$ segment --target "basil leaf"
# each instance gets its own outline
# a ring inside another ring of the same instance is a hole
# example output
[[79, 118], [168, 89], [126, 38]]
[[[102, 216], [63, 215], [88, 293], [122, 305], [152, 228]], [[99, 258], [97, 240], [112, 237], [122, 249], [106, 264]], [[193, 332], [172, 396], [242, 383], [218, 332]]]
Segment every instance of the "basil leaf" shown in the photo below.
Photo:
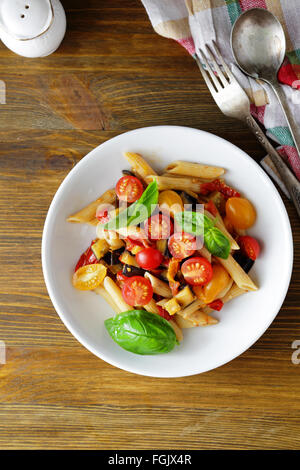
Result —
[[137, 225], [147, 219], [151, 215], [155, 208], [158, 202], [158, 188], [157, 181], [155, 180], [150, 183], [140, 198], [134, 203], [130, 205], [127, 209], [123, 211], [116, 217], [104, 225], [104, 229], [109, 230], [114, 230], [132, 225]]
[[133, 353], [143, 355], [150, 355], [166, 353], [172, 350], [177, 342], [175, 333], [168, 321], [156, 314], [148, 312], [144, 310], [132, 310], [116, 315], [112, 318], [105, 320], [105, 326], [112, 339], [122, 348]]
[[184, 211], [186, 212], [180, 212], [175, 214], [175, 219], [184, 232], [190, 233], [199, 236], [203, 235], [204, 231], [208, 230], [214, 226], [214, 222], [208, 217], [204, 214], [200, 212]]
[[130, 206], [129, 205], [128, 212], [129, 219], [128, 222], [128, 226], [133, 225], [137, 225], [147, 219], [151, 215], [158, 203], [158, 199], [159, 195], [157, 181], [155, 180], [151, 182], [143, 193], [140, 199]]
[[209, 252], [215, 256], [219, 257], [223, 259], [227, 259], [229, 255], [230, 251], [230, 244], [229, 239], [216, 227], [214, 227], [204, 232], [204, 241], [205, 245]]

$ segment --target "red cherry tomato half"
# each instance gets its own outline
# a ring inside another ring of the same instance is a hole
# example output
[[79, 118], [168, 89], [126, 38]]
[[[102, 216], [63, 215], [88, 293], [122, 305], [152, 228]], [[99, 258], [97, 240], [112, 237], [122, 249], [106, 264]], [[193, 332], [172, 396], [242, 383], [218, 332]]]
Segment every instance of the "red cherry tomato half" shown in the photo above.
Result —
[[223, 307], [224, 304], [222, 300], [220, 299], [218, 299], [214, 301], [209, 304], [208, 303], [208, 307], [212, 308], [213, 310], [220, 311]]
[[173, 224], [169, 216], [161, 214], [156, 214], [148, 219], [145, 224], [144, 228], [148, 238], [151, 240], [155, 240], [168, 239], [173, 232], [174, 228]]
[[175, 233], [169, 238], [168, 245], [169, 250], [172, 256], [177, 259], [183, 259], [193, 255], [196, 249], [196, 238], [190, 234], [182, 232], [183, 233]]
[[203, 285], [208, 283], [212, 279], [213, 275], [213, 271], [212, 266], [208, 260], [202, 257], [195, 257], [187, 260], [183, 263], [181, 267], [181, 271], [187, 283], [194, 285]]
[[127, 175], [120, 178], [116, 186], [116, 192], [119, 199], [130, 203], [134, 202], [140, 198], [144, 190], [143, 186], [139, 179], [131, 175]]
[[124, 299], [126, 303], [132, 306], [136, 306], [145, 305], [149, 303], [152, 298], [153, 294], [153, 289], [151, 284], [149, 280], [141, 276], [134, 276], [127, 279], [124, 283], [122, 290], [122, 294]]
[[155, 269], [160, 265], [163, 260], [163, 256], [161, 252], [159, 250], [149, 247], [151, 248], [146, 248], [140, 251], [136, 254], [136, 260], [139, 266], [144, 269], [147, 270], [151, 270]]
[[76, 265], [74, 272], [75, 272], [80, 268], [87, 265], [91, 264], [95, 264], [99, 262], [98, 261], [96, 257], [91, 248], [91, 246], [96, 242], [94, 241], [93, 240], [90, 246], [80, 257]]
[[257, 240], [254, 238], [250, 236], [240, 236], [238, 242], [239, 244], [241, 249], [244, 253], [246, 256], [252, 260], [256, 260], [260, 253], [260, 246]]

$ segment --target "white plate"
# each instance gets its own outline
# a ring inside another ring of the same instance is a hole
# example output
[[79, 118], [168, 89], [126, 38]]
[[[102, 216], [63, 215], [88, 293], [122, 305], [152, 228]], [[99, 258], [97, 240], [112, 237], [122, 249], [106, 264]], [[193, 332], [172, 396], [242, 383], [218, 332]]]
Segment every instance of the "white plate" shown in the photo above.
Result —
[[[91, 152], [76, 165], [64, 180], [57, 192], [50, 207], [44, 227], [42, 250], [43, 272], [50, 297], [56, 310], [71, 333], [90, 351], [107, 362], [122, 369], [142, 375], [161, 377], [179, 377], [201, 373], [225, 364], [244, 352], [264, 333], [279, 311], [289, 286], [293, 261], [293, 245], [290, 224], [284, 205], [274, 185], [262, 169], [245, 153], [225, 140], [208, 133], [190, 128], [171, 126], [160, 126], [139, 129], [123, 134], [104, 143]], [[184, 160], [222, 166], [227, 170], [226, 181], [234, 186], [253, 202], [257, 211], [257, 221], [251, 232], [262, 244], [262, 253], [251, 272], [251, 276], [260, 287], [259, 292], [249, 293], [226, 304], [221, 312], [215, 312], [221, 323], [209, 327], [184, 330], [184, 341], [170, 353], [156, 356], [139, 356], [121, 349], [109, 336], [104, 326], [104, 320], [113, 315], [111, 308], [97, 295], [92, 292], [79, 292], [72, 287], [71, 277], [76, 261], [95, 235], [95, 229], [88, 226], [67, 223], [65, 218], [95, 199], [107, 189], [114, 186], [121, 174], [121, 170], [129, 167], [122, 154], [125, 150], [141, 153], [158, 172], [173, 160]]]

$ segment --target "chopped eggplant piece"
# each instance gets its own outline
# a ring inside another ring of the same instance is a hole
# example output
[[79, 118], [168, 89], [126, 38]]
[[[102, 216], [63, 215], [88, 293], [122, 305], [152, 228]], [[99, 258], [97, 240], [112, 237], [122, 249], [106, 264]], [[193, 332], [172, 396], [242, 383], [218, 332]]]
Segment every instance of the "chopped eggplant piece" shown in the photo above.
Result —
[[197, 209], [197, 204], [199, 204], [199, 201], [195, 198], [190, 195], [184, 191], [183, 190], [180, 194], [180, 195], [185, 206], [187, 205], [190, 207], [185, 207], [185, 210], [192, 211], [196, 211]]
[[135, 267], [135, 266], [125, 264], [123, 267], [122, 274], [128, 277], [137, 276], [144, 276], [145, 272], [143, 269]]
[[118, 272], [122, 271], [123, 265], [121, 264], [116, 264], [114, 265], [108, 267], [108, 268], [112, 274], [116, 275]]
[[216, 192], [211, 193], [209, 197], [209, 200], [213, 201], [218, 210], [222, 215], [225, 214], [225, 208], [226, 200], [222, 193], [215, 191]]
[[112, 266], [120, 263], [119, 258], [121, 253], [119, 252], [122, 250], [118, 249], [120, 250], [111, 251], [107, 252], [103, 258], [106, 263], [110, 266]]
[[135, 176], [134, 173], [128, 170], [122, 170], [122, 173], [125, 177], [126, 175], [131, 176]]
[[247, 274], [253, 266], [254, 265], [254, 261], [249, 258], [245, 255], [239, 250], [232, 256]]
[[91, 248], [93, 252], [97, 259], [98, 260], [100, 260], [109, 250], [109, 246], [105, 239], [99, 239], [98, 241], [91, 246]]

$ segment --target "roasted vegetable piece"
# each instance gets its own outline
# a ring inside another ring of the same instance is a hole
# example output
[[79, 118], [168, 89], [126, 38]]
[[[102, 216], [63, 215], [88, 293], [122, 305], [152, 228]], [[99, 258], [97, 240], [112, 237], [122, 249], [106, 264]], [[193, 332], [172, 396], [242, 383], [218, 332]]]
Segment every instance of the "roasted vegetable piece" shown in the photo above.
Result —
[[124, 251], [119, 258], [120, 261], [124, 264], [130, 265], [133, 266], [139, 267], [135, 258], [135, 256], [132, 256], [128, 251]]
[[110, 266], [119, 264], [119, 258], [122, 253], [125, 250], [122, 248], [117, 250], [107, 252], [103, 257], [103, 260]]
[[99, 261], [109, 250], [109, 246], [105, 239], [99, 239], [98, 241], [91, 246], [91, 248], [94, 254]]
[[237, 262], [242, 268], [247, 274], [253, 266], [254, 265], [254, 261], [243, 254], [241, 250], [237, 250], [233, 255], [234, 258]]
[[133, 266], [126, 264], [123, 267], [122, 274], [127, 277], [138, 276], [144, 276], [145, 272], [143, 269]]
[[164, 308], [170, 315], [174, 315], [176, 313], [181, 310], [181, 306], [180, 305], [176, 299], [177, 298], [172, 298], [165, 303]]
[[169, 282], [169, 286], [171, 290], [174, 297], [178, 292], [178, 291], [180, 284], [179, 282], [175, 280], [175, 277], [178, 271], [179, 267], [179, 260], [172, 258], [169, 263], [167, 273], [167, 279]]

